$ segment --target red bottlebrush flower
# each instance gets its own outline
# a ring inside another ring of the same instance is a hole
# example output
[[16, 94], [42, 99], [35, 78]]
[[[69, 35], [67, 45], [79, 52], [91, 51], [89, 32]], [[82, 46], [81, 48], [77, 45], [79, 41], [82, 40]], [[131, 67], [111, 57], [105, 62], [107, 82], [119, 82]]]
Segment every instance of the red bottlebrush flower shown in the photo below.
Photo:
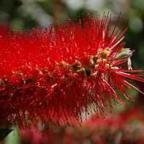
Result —
[[[51, 120], [62, 124], [67, 123], [77, 122], [81, 120], [80, 112], [84, 110], [86, 111], [88, 106], [91, 104], [95, 104], [97, 112], [103, 110], [106, 105], [111, 105], [111, 100], [114, 99], [119, 101], [122, 98], [118, 95], [122, 93], [126, 97], [128, 97], [127, 88], [133, 88], [138, 89], [131, 84], [128, 80], [144, 81], [141, 75], [137, 75], [142, 72], [137, 70], [132, 70], [130, 59], [132, 52], [129, 48], [124, 48], [124, 31], [116, 34], [116, 26], [111, 29], [111, 21], [109, 17], [102, 17], [104, 18], [97, 17], [96, 19], [92, 18], [85, 19], [85, 23], [74, 23], [70, 22], [62, 26], [51, 26], [50, 28], [43, 30], [35, 30], [29, 33], [11, 33], [6, 37], [1, 37], [0, 40], [0, 107], [1, 111], [0, 116], [0, 121], [7, 120], [13, 123], [28, 124], [40, 121], [47, 121]], [[128, 68], [124, 65], [128, 62]]]

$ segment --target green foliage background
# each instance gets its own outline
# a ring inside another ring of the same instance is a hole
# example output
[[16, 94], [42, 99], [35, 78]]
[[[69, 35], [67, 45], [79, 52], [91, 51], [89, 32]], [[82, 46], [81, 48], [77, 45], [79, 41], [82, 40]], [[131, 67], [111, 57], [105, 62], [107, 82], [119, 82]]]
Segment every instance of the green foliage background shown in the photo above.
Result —
[[[121, 13], [123, 18], [122, 20], [125, 26], [128, 26], [128, 31], [126, 37], [126, 46], [130, 48], [136, 50], [132, 58], [133, 62], [133, 66], [139, 68], [144, 68], [144, 0], [0, 0], [0, 24], [9, 25], [13, 30], [18, 31], [29, 30], [35, 27], [46, 27], [51, 24], [58, 24], [63, 23], [66, 19], [70, 18], [76, 21], [80, 17], [85, 15], [86, 13], [90, 13], [94, 15], [98, 14], [103, 14], [103, 12], [110, 12], [113, 16], [118, 15]], [[6, 141], [7, 144], [9, 144], [14, 140], [19, 142], [18, 138], [10, 137]], [[17, 132], [15, 130], [12, 135]], [[17, 142], [13, 142], [14, 144], [19, 143]], [[16, 133], [15, 137], [18, 137]], [[13, 140], [11, 138], [15, 138]]]

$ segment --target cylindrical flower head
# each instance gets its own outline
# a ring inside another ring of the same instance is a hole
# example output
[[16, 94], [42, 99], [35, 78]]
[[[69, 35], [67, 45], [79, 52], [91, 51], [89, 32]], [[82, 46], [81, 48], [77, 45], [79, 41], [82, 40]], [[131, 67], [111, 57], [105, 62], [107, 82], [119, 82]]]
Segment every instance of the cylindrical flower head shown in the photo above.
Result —
[[108, 17], [86, 18], [83, 23], [81, 22], [77, 23], [69, 22], [63, 25], [57, 26], [52, 26], [44, 30], [38, 29], [28, 32], [17, 33], [11, 32], [7, 35], [1, 35], [0, 40], [0, 107], [1, 111], [0, 116], [0, 121], [7, 120], [11, 122], [23, 124], [28, 124], [40, 121], [47, 121], [51, 120], [60, 123], [71, 123], [77, 121], [77, 122], [81, 121], [80, 115], [81, 111], [86, 110], [89, 105], [94, 104], [96, 112], [103, 111], [105, 106], [110, 105], [113, 99], [119, 101], [121, 100], [120, 95], [124, 95], [126, 97], [130, 97], [127, 93], [127, 88], [133, 88], [138, 89], [129, 82], [129, 80], [144, 81], [142, 77], [142, 71], [136, 70], [132, 70], [130, 58], [132, 54], [131, 50], [127, 48], [124, 48], [124, 31], [116, 33], [117, 26], [111, 27], [111, 19]]

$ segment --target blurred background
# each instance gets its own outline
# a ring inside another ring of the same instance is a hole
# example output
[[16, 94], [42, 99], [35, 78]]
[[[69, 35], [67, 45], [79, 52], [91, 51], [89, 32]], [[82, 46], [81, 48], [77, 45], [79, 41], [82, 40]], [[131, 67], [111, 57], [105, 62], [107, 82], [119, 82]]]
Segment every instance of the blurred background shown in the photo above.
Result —
[[22, 30], [29, 30], [35, 27], [46, 27], [51, 24], [56, 23], [54, 24], [58, 24], [62, 23], [69, 18], [74, 20], [78, 20], [81, 16], [82, 17], [88, 13], [95, 15], [98, 13], [101, 14], [104, 12], [109, 12], [113, 15], [118, 15], [121, 13], [124, 18], [123, 20], [125, 24], [125, 26], [128, 26], [128, 31], [126, 37], [126, 46], [136, 50], [132, 59], [133, 59], [133, 63], [134, 67], [144, 67], [144, 43], [143, 39], [144, 31], [144, 1], [142, 0], [0, 0], [0, 23], [5, 25], [6, 24], [10, 25], [12, 29], [17, 31]]
[[[144, 0], [0, 0], [0, 24], [4, 25], [8, 25], [15, 31], [19, 31], [30, 30], [36, 27], [47, 27], [52, 24], [60, 24], [64, 22], [68, 19], [73, 19], [71, 20], [77, 21], [79, 18], [83, 17], [89, 13], [93, 15], [101, 14], [105, 13], [110, 12], [113, 19], [121, 13], [122, 17], [123, 25], [128, 28], [126, 36], [126, 47], [136, 50], [132, 58], [133, 67], [138, 68], [144, 69]], [[135, 105], [143, 107], [144, 96], [139, 96]], [[144, 86], [142, 84], [138, 84], [140, 88], [144, 90]], [[12, 139], [7, 139], [11, 141], [6, 144], [14, 143]], [[131, 92], [135, 95], [138, 94], [134, 91]], [[16, 138], [13, 139], [16, 140]]]

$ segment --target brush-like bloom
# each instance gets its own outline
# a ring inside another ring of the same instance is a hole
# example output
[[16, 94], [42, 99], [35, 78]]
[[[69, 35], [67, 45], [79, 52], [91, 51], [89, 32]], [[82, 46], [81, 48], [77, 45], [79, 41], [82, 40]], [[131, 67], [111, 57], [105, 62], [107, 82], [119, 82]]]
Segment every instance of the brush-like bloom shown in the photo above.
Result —
[[116, 26], [111, 29], [111, 21], [109, 17], [102, 17], [104, 18], [97, 17], [96, 19], [90, 18], [85, 19], [85, 22], [74, 23], [70, 22], [61, 26], [51, 26], [50, 28], [43, 30], [35, 30], [29, 33], [11, 33], [8, 35], [2, 35], [0, 38], [0, 107], [1, 111], [0, 116], [0, 120], [7, 120], [11, 122], [15, 122], [27, 124], [39, 121], [48, 121], [50, 120], [61, 123], [80, 121], [80, 112], [84, 110], [85, 112], [90, 104], [94, 104], [97, 112], [103, 111], [105, 106], [110, 105], [112, 100], [121, 100], [120, 95], [122, 94], [126, 97], [130, 97], [127, 93], [127, 88], [133, 88], [138, 89], [131, 84], [128, 80], [144, 81], [141, 75], [137, 75], [142, 72], [137, 70], [132, 70], [130, 58], [132, 54], [132, 50], [125, 48], [123, 43], [125, 31], [116, 33]]

